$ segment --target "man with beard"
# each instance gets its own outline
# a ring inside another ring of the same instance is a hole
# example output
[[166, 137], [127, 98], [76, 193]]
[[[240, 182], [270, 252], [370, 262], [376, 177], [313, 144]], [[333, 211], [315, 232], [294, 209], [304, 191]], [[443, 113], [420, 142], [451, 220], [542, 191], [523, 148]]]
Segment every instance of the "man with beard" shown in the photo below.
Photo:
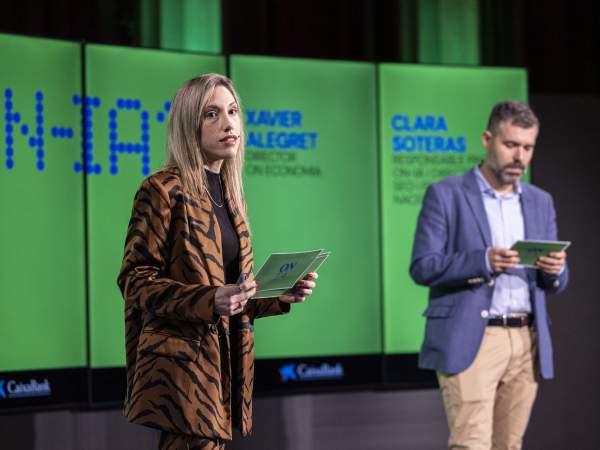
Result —
[[538, 387], [538, 377], [553, 378], [552, 352], [544, 294], [561, 292], [566, 286], [568, 278], [565, 252], [554, 252], [539, 258], [535, 268], [519, 267], [519, 254], [509, 249], [518, 239], [557, 240], [557, 229], [552, 197], [537, 187], [519, 182], [532, 158], [540, 123], [528, 105], [508, 100], [494, 106], [482, 139], [486, 152], [485, 161], [462, 176], [447, 178], [430, 186], [426, 192], [415, 236], [410, 272], [414, 281], [429, 288], [429, 304], [425, 311], [426, 329], [419, 362], [421, 367], [436, 370], [450, 430], [449, 449], [520, 449]]

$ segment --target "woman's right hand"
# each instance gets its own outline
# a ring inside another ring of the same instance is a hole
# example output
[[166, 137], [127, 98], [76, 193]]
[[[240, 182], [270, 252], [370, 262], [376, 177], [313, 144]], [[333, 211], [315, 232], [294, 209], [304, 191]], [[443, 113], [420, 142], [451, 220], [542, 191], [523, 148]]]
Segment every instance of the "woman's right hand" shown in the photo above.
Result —
[[242, 312], [247, 302], [257, 291], [257, 286], [255, 281], [246, 281], [240, 284], [233, 284], [221, 286], [217, 289], [215, 296], [215, 313], [222, 316], [232, 316]]

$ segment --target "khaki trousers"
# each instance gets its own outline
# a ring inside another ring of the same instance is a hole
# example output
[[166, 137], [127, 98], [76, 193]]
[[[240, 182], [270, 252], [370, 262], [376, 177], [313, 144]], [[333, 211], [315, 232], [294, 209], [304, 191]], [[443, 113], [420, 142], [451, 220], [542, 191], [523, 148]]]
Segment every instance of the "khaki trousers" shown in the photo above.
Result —
[[461, 373], [449, 375], [438, 372], [438, 379], [450, 430], [448, 445], [451, 450], [520, 450], [538, 387], [536, 366], [536, 342], [535, 331], [527, 326], [511, 328], [498, 326], [487, 326], [479, 351], [472, 365]]
[[170, 433], [163, 431], [159, 431], [158, 448], [160, 450], [225, 450], [225, 442], [221, 439], [209, 439], [201, 437]]

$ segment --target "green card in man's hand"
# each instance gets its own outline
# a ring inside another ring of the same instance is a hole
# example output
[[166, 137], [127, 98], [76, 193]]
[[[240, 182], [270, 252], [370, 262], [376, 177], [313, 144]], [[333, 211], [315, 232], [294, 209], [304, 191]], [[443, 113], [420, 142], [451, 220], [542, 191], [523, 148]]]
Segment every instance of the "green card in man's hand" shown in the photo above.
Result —
[[518, 240], [510, 249], [519, 252], [520, 265], [526, 267], [537, 267], [535, 264], [540, 256], [547, 256], [552, 252], [559, 252], [567, 249], [572, 242], [566, 241], [534, 240]]

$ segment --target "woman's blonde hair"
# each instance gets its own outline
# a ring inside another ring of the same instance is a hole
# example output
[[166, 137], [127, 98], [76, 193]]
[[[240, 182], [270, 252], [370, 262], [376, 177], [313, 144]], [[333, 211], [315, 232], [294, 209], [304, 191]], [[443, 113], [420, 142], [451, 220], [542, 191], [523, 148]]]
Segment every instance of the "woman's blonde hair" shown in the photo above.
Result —
[[243, 188], [242, 179], [245, 144], [241, 106], [240, 100], [231, 80], [223, 75], [210, 73], [189, 80], [176, 92], [170, 108], [168, 124], [165, 168], [178, 168], [185, 191], [194, 196], [199, 198], [206, 195], [208, 186], [204, 168], [207, 162], [201, 148], [201, 134], [203, 119], [203, 113], [215, 90], [219, 86], [223, 86], [229, 90], [237, 104], [240, 116], [240, 136], [238, 149], [234, 158], [224, 160], [221, 169], [221, 176], [224, 186], [225, 192], [231, 203], [232, 212], [238, 211], [247, 222], [247, 215], [243, 195]]

